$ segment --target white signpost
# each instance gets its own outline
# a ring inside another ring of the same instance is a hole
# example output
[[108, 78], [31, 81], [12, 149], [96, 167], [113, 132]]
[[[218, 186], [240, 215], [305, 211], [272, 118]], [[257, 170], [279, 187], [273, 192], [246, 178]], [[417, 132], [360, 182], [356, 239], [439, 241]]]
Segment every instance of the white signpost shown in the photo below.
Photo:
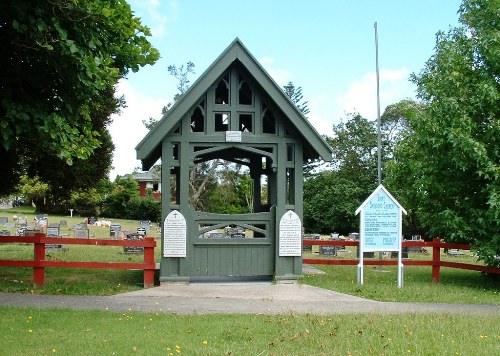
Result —
[[359, 253], [358, 276], [358, 283], [363, 285], [363, 262], [364, 252], [398, 251], [398, 286], [400, 289], [403, 285], [402, 243], [402, 213], [407, 214], [405, 210], [385, 188], [383, 185], [379, 185], [374, 191], [362, 204], [356, 211], [357, 216], [360, 212], [360, 236]]
[[279, 230], [279, 256], [301, 256], [302, 252], [302, 226], [300, 218], [294, 211], [288, 210], [282, 217], [280, 221]]
[[163, 257], [186, 257], [186, 248], [187, 234], [186, 221], [183, 215], [177, 210], [174, 210], [169, 213], [165, 219], [163, 229]]

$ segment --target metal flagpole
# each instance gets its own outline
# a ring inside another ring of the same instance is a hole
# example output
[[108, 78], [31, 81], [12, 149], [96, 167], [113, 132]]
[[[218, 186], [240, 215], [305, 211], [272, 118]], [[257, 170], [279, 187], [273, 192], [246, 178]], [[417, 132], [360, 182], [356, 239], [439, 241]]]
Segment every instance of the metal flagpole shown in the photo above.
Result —
[[[374, 25], [375, 38], [376, 56], [376, 75], [377, 97], [377, 141], [378, 163], [378, 185], [382, 184], [381, 160], [381, 129], [380, 106], [380, 91], [379, 86], [380, 88], [379, 77], [379, 70], [378, 47], [378, 37], [377, 22], [375, 22]], [[383, 252], [379, 252], [379, 260], [382, 261]], [[380, 269], [383, 270], [382, 266], [380, 266]]]
[[378, 48], [378, 39], [377, 22], [374, 23], [375, 35], [376, 59], [376, 72], [377, 94], [377, 125], [378, 135], [377, 139], [378, 149], [378, 185], [382, 184], [381, 161], [381, 130], [380, 107], [380, 98], [379, 71]]

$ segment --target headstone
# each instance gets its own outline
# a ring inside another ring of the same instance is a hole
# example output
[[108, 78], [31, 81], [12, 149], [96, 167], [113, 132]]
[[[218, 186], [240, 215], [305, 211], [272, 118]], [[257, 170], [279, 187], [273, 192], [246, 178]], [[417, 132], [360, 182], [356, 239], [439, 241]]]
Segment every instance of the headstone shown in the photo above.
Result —
[[89, 238], [89, 230], [87, 229], [77, 229], [73, 232], [75, 232], [75, 238]]
[[0, 217], [0, 224], [4, 225], [4, 224], [8, 223], [8, 217]]
[[87, 229], [87, 223], [83, 222], [82, 223], [74, 224], [72, 227], [73, 230], [86, 229]]
[[26, 218], [20, 217], [19, 217], [17, 221], [17, 224], [23, 226], [21, 225], [26, 225], [27, 223], [27, 222]]
[[178, 210], [174, 210], [169, 213], [165, 219], [163, 229], [164, 246], [163, 257], [186, 257], [186, 252], [187, 232], [186, 221], [183, 215]]
[[48, 226], [46, 232], [47, 237], [59, 237], [60, 235], [60, 230], [59, 225], [50, 225], [52, 226]]
[[5, 223], [4, 226], [6, 228], [14, 228], [16, 227], [16, 223], [12, 222], [8, 223]]
[[[122, 250], [126, 253], [143, 253], [144, 251], [144, 247], [134, 246], [124, 246]], [[125, 238], [127, 240], [136, 241], [140, 241], [144, 240], [144, 236], [138, 233], [133, 233], [131, 234], [127, 234]]]
[[137, 233], [143, 236], [146, 236], [147, 232], [146, 234], [146, 228], [142, 227], [138, 227], [137, 229]]
[[0, 230], [0, 236], [10, 236], [10, 231], [8, 230]]
[[67, 226], [67, 221], [65, 220], [60, 220], [60, 223], [59, 223], [61, 227], [63, 226]]
[[117, 237], [116, 232], [121, 230], [121, 225], [119, 224], [111, 224], [110, 227], [110, 237], [116, 239], [117, 239], [118, 235]]
[[336, 248], [335, 246], [321, 245], [320, 252], [319, 250], [321, 256], [322, 255], [336, 256]]
[[147, 220], [143, 221], [140, 221], [139, 223], [139, 227], [144, 228], [145, 228], [146, 232], [146, 235], [149, 235], [150, 233], [151, 228], [152, 224], [151, 221]]
[[302, 252], [302, 225], [299, 216], [293, 211], [289, 210], [281, 217], [279, 227], [279, 256], [301, 256]]
[[[46, 236], [49, 237], [60, 237], [59, 230], [59, 225], [57, 224], [55, 224], [48, 227], [47, 226]], [[56, 250], [60, 250], [62, 249], [62, 245], [60, 244], [46, 244], [46, 248], [49, 249]]]

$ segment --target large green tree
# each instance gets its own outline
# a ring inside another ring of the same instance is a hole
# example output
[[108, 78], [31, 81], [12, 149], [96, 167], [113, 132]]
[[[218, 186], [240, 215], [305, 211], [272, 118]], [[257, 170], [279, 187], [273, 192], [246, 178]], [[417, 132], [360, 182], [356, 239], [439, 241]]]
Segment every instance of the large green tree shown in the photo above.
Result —
[[347, 121], [333, 126], [334, 136], [325, 138], [334, 151], [333, 160], [328, 169], [313, 175], [304, 182], [304, 226], [308, 232], [328, 233], [334, 231], [345, 234], [354, 231], [359, 225], [359, 218], [354, 213], [356, 209], [370, 194], [377, 187], [377, 132], [375, 122], [367, 120], [358, 114], [348, 114]]
[[500, 67], [500, 2], [496, 0], [465, 0], [459, 10], [460, 26], [437, 34], [435, 52], [420, 73], [411, 77], [418, 88], [418, 95], [425, 107], [419, 114], [408, 118], [412, 132], [398, 147], [394, 164], [390, 168], [390, 178], [394, 184], [398, 185], [406, 201], [415, 209], [422, 224], [431, 235], [442, 237], [450, 241], [462, 241], [470, 243], [477, 248], [480, 258], [492, 265], [499, 265], [500, 245]]
[[110, 107], [109, 100], [114, 96], [114, 85], [131, 70], [136, 71], [142, 66], [154, 63], [160, 56], [147, 40], [150, 32], [133, 13], [125, 0], [55, 0], [50, 1], [20, 0], [5, 0], [0, 3], [0, 40], [2, 44], [0, 51], [0, 128], [1, 135], [0, 156], [2, 162], [2, 172], [0, 176], [1, 193], [6, 193], [13, 187], [19, 176], [29, 170], [30, 158], [36, 156], [57, 157], [69, 165], [77, 159], [87, 159], [107, 140], [105, 124], [93, 120], [94, 112], [106, 105], [110, 114], [119, 110], [119, 101]]

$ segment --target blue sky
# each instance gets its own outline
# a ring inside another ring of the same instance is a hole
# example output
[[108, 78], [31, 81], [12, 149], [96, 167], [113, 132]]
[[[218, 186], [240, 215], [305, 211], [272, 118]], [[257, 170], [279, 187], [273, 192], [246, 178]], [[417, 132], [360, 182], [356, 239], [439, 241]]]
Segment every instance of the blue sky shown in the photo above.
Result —
[[161, 59], [153, 66], [144, 67], [137, 73], [130, 73], [127, 79], [120, 82], [117, 93], [125, 95], [127, 106], [120, 115], [116, 115], [110, 129], [116, 148], [110, 178], [128, 173], [141, 164], [136, 160], [135, 147], [147, 132], [141, 120], [151, 117], [159, 119], [161, 108], [170, 101], [176, 92], [177, 81], [167, 73], [167, 68], [171, 63], [180, 66], [191, 60], [196, 66], [192, 84], [237, 36], [280, 86], [290, 81], [302, 88], [304, 99], [309, 101], [309, 119], [320, 134], [333, 135], [332, 126], [346, 117], [346, 113], [358, 112], [368, 119], [377, 119], [374, 22], [378, 25], [381, 113], [387, 105], [408, 97], [415, 98], [415, 86], [408, 80], [411, 73], [418, 73], [434, 52], [435, 34], [439, 31], [447, 31], [458, 24], [459, 0], [273, 0], [232, 1], [228, 0], [129, 0], [133, 11], [152, 31], [151, 43], [160, 51]]

